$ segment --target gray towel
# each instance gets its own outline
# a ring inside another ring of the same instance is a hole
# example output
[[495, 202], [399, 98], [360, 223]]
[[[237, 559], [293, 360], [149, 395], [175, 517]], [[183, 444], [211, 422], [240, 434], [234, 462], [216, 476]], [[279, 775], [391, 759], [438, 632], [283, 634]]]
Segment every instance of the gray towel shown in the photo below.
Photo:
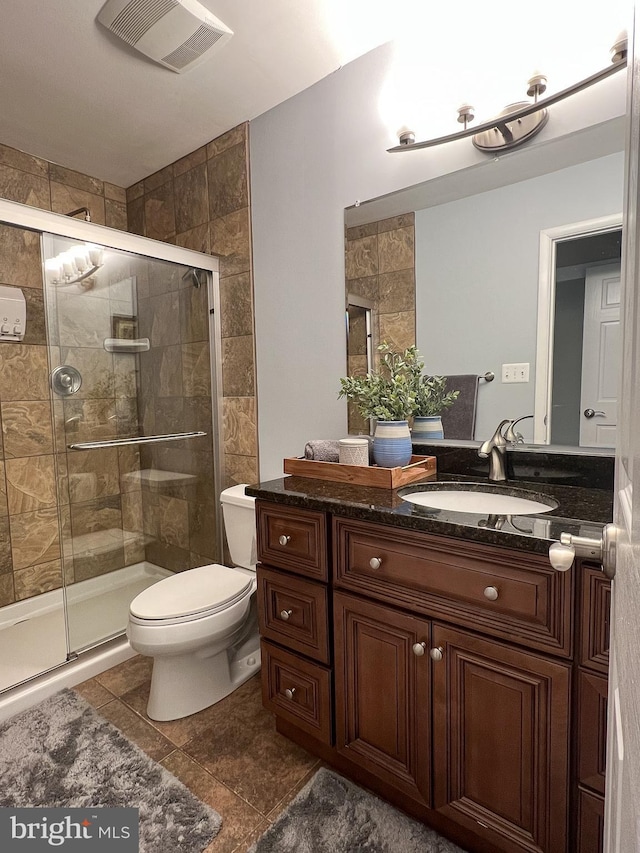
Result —
[[443, 431], [445, 439], [474, 440], [478, 383], [478, 375], [452, 375], [447, 377], [446, 391], [460, 390], [459, 396], [451, 407], [444, 410], [442, 414]]
[[304, 456], [307, 459], [326, 462], [339, 462], [339, 440], [313, 440], [306, 443], [305, 447]]

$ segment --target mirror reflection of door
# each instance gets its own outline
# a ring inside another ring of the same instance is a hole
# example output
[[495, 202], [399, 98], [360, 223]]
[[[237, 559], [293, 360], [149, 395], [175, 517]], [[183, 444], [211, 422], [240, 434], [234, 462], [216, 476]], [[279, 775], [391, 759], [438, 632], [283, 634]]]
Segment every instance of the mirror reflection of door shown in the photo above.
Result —
[[554, 444], [594, 447], [614, 447], [616, 438], [617, 378], [620, 358], [619, 337], [621, 229], [558, 241], [556, 245], [554, 322], [553, 331], [553, 371], [550, 442]]
[[[372, 323], [373, 303], [363, 297], [348, 293], [346, 311], [347, 350], [347, 375], [354, 376], [365, 375], [372, 371], [373, 358]], [[370, 432], [370, 423], [362, 417], [353, 404], [348, 403], [348, 434], [365, 434]]]

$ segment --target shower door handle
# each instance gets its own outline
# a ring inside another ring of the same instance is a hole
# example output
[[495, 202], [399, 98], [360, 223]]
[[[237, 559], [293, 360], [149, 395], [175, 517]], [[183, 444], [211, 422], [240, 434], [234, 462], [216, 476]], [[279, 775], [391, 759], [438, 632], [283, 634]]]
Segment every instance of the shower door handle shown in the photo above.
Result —
[[67, 446], [69, 450], [88, 450], [113, 447], [158, 443], [202, 437], [208, 434], [202, 431], [193, 431], [181, 433], [149, 436], [143, 436], [110, 440], [74, 443]]

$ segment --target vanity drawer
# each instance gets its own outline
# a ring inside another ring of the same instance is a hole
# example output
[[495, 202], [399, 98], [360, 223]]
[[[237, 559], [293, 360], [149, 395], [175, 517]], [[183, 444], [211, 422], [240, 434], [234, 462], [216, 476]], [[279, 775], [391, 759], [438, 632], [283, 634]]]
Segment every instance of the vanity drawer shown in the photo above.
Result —
[[334, 572], [337, 586], [394, 604], [482, 631], [487, 634], [567, 657], [571, 654], [571, 607], [573, 572], [555, 572], [547, 559], [539, 555], [435, 536], [415, 531], [334, 518]]
[[326, 518], [324, 513], [268, 503], [256, 500], [256, 510], [258, 561], [316, 579], [326, 581], [328, 577]]
[[281, 718], [291, 723], [324, 743], [331, 745], [332, 739], [331, 708], [332, 704], [331, 675], [330, 671], [322, 666], [300, 658], [273, 645], [267, 641], [261, 640], [262, 666], [262, 693], [263, 705]]
[[259, 565], [258, 570], [258, 604], [261, 635], [296, 651], [328, 664], [329, 659], [328, 604], [326, 586], [281, 572], [271, 570]]

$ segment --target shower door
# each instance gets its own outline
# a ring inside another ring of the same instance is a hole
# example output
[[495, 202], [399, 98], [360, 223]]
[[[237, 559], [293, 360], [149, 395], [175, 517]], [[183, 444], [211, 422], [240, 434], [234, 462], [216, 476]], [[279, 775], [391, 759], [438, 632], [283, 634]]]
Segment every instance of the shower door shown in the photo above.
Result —
[[168, 574], [221, 559], [215, 482], [213, 409], [209, 329], [208, 271], [53, 235], [44, 235], [45, 295], [50, 363], [60, 531], [70, 653], [78, 652], [124, 632], [130, 602], [139, 591]]

